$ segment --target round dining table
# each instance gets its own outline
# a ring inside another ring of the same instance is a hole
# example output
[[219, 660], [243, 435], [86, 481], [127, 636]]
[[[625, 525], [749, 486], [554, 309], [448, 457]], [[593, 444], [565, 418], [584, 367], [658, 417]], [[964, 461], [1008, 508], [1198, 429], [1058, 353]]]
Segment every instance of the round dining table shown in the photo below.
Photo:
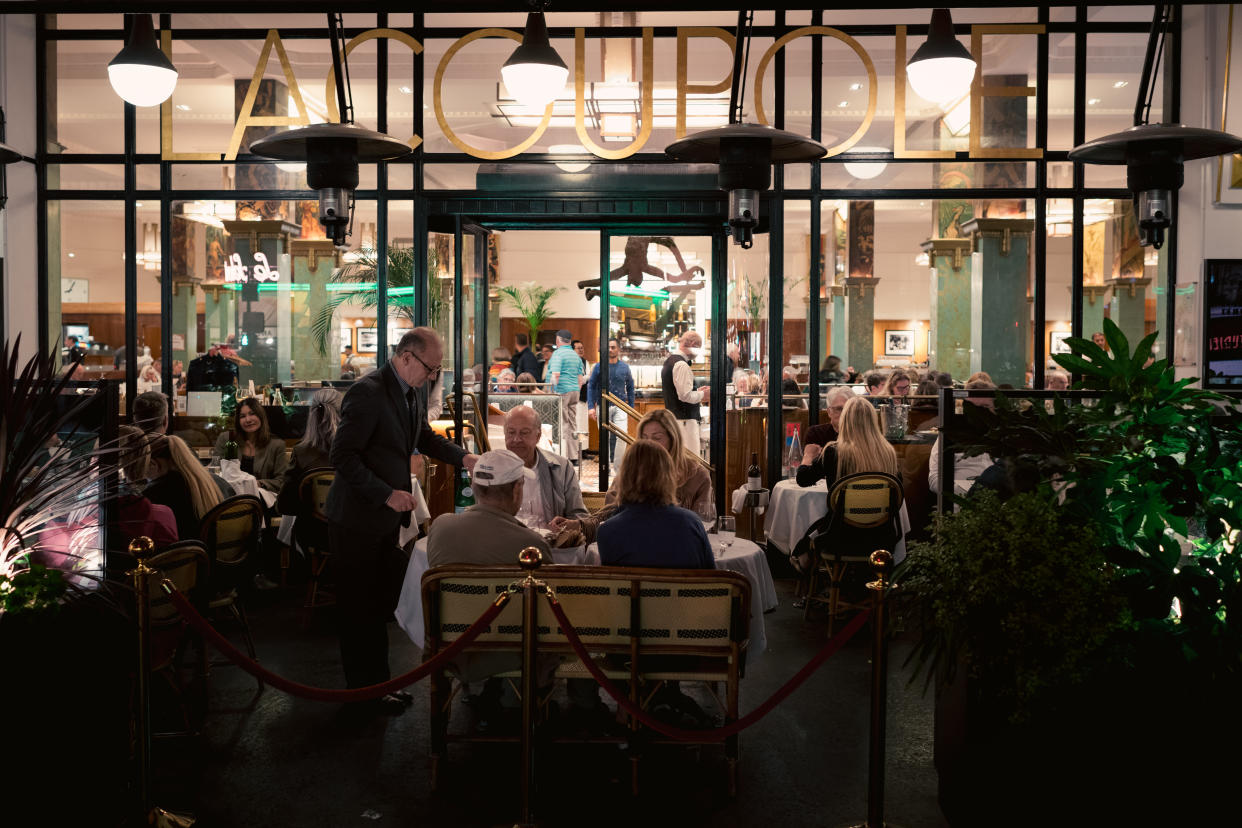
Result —
[[[717, 569], [736, 571], [745, 574], [751, 582], [751, 620], [747, 653], [750, 660], [759, 657], [766, 648], [766, 636], [763, 614], [776, 608], [778, 601], [773, 579], [762, 548], [758, 545], [742, 538], [735, 538], [730, 546], [725, 547], [719, 535], [709, 534], [713, 549]], [[425, 641], [425, 626], [422, 603], [421, 578], [428, 568], [427, 537], [417, 539], [412, 548], [395, 615], [398, 623], [416, 646], [423, 648]], [[600, 566], [597, 545], [591, 545], [552, 550], [552, 564]]]
[[[809, 487], [800, 487], [795, 480], [782, 480], [772, 489], [765, 527], [767, 539], [783, 553], [789, 554], [806, 533], [810, 526], [828, 513], [827, 498], [828, 490], [827, 481], [821, 480]], [[903, 501], [899, 514], [903, 536], [894, 550], [894, 560], [900, 562], [905, 556], [905, 536], [911, 529], [905, 505]]]

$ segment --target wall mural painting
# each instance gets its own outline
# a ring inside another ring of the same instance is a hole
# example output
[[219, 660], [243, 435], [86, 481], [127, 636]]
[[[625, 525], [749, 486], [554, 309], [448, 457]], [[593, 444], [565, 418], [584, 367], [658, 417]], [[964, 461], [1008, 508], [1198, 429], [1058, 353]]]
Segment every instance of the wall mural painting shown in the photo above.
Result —
[[[280, 180], [281, 170], [274, 164], [251, 164], [237, 163], [235, 167], [234, 188], [240, 190], [257, 189], [264, 190], [279, 189], [286, 184]], [[253, 116], [287, 116], [288, 106], [288, 86], [282, 82], [267, 77], [259, 83], [256, 96], [251, 112]], [[240, 220], [288, 220], [290, 216], [288, 203], [282, 200], [239, 200], [236, 205], [236, 218]], [[275, 132], [281, 128], [266, 126], [248, 126], [244, 131], [242, 145], [247, 148], [254, 142]], [[250, 79], [236, 78], [234, 82], [235, 104], [235, 118], [241, 113], [250, 84]]]
[[301, 226], [300, 239], [326, 239], [327, 235], [318, 219], [318, 200], [302, 200], [294, 202], [294, 207], [296, 219], [295, 223]]
[[1084, 226], [1083, 243], [1083, 278], [1084, 284], [1090, 284], [1099, 285], [1104, 283], [1105, 274], [1104, 269], [1105, 232], [1109, 223], [1101, 221]]
[[1114, 277], [1133, 279], [1143, 278], [1145, 272], [1144, 261], [1144, 249], [1140, 243], [1134, 211], [1131, 202], [1125, 202], [1120, 213], [1110, 223], [1113, 233], [1113, 245], [1114, 255], [1112, 264]]
[[[670, 282], [686, 282], [688, 290], [703, 287], [703, 282], [691, 283], [693, 279], [705, 276], [704, 268], [696, 265], [688, 268], [674, 239], [670, 237], [629, 237], [626, 242], [623, 263], [609, 273], [609, 280], [626, 278], [629, 285], [635, 287], [641, 286], [645, 276]], [[648, 257], [651, 244], [668, 248], [676, 260], [680, 273], [668, 272], [650, 263]], [[602, 279], [580, 280], [578, 287], [584, 289], [586, 298], [590, 300], [599, 296]]]
[[875, 205], [873, 201], [851, 201], [849, 207], [848, 232], [849, 277], [874, 277], [875, 235]]
[[208, 225], [205, 228], [205, 246], [206, 250], [205, 263], [205, 281], [223, 283], [225, 274], [224, 267], [227, 260], [226, 248], [227, 230]]

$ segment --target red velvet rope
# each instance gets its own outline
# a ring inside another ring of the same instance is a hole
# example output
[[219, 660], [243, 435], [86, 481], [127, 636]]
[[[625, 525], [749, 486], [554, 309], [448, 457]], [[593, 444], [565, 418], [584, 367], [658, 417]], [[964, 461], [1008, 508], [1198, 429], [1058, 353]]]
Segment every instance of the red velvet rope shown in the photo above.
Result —
[[435, 670], [441, 668], [479, 635], [497, 617], [509, 600], [509, 593], [503, 593], [462, 635], [434, 657], [408, 672], [382, 683], [361, 688], [341, 689], [318, 688], [293, 681], [274, 673], [248, 658], [211, 625], [169, 581], [165, 579], [164, 584], [173, 603], [188, 623], [198, 631], [229, 660], [266, 684], [291, 695], [316, 701], [344, 703], [364, 701], [378, 698], [419, 681]]
[[800, 686], [825, 661], [839, 650], [866, 622], [870, 615], [870, 610], [861, 611], [839, 632], [797, 673], [762, 704], [745, 716], [720, 728], [697, 730], [679, 728], [659, 721], [631, 701], [596, 665], [554, 595], [547, 595], [551, 608], [576, 655], [599, 685], [627, 712], [649, 728], [677, 741], [710, 742], [722, 741], [755, 724]]

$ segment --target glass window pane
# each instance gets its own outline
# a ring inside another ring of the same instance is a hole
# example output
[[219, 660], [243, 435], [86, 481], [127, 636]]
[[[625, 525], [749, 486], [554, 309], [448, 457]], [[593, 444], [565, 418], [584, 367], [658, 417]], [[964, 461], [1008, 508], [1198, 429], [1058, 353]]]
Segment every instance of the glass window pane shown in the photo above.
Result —
[[89, 164], [71, 164], [55, 165], [48, 165], [47, 176], [48, 188], [53, 190], [57, 189], [76, 190], [124, 190], [124, 165]]
[[50, 151], [54, 153], [123, 153], [123, 102], [113, 90], [103, 68], [122, 48], [123, 40], [92, 41], [50, 41], [46, 44], [49, 73], [48, 86], [55, 96], [48, 108], [49, 121], [47, 134]]
[[[49, 329], [59, 342], [71, 334], [78, 338], [78, 346], [85, 349], [85, 368], [88, 378], [100, 378], [113, 369], [112, 351], [124, 343], [124, 311], [126, 300], [124, 289], [124, 206], [122, 201], [54, 201], [48, 201], [49, 235], [48, 243], [49, 305]], [[158, 326], [158, 303], [153, 309]], [[140, 314], [152, 308], [139, 306]], [[62, 350], [62, 358], [67, 362], [67, 352]]]

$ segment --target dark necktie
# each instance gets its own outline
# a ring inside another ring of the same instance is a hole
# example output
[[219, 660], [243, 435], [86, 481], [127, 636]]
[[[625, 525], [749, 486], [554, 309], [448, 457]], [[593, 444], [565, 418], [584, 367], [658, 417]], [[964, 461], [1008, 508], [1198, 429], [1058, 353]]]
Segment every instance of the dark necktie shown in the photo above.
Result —
[[[412, 450], [412, 444], [414, 432], [414, 400], [415, 392], [413, 387], [409, 387], [405, 393], [405, 397], [407, 404], [407, 421], [409, 425], [409, 434], [407, 444], [408, 450]], [[410, 512], [402, 512], [401, 521], [401, 527], [407, 527], [410, 525], [411, 517]]]

